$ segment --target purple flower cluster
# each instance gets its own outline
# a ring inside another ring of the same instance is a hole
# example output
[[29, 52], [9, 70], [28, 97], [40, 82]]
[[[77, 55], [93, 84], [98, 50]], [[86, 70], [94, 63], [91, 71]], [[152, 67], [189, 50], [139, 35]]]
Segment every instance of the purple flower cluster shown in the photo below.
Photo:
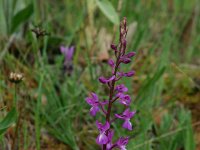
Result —
[[[124, 121], [122, 127], [128, 130], [133, 130], [132, 125], [130, 119], [135, 115], [136, 111], [130, 111], [129, 107], [131, 102], [131, 97], [127, 94], [128, 88], [123, 84], [118, 84], [117, 86], [117, 81], [118, 81], [123, 77], [132, 77], [135, 73], [134, 71], [124, 72], [119, 71], [121, 63], [122, 64], [127, 64], [131, 62], [131, 58], [135, 55], [135, 52], [130, 52], [126, 54], [126, 37], [127, 33], [126, 18], [124, 18], [122, 22], [120, 24], [120, 33], [119, 44], [117, 45], [112, 44], [110, 48], [114, 50], [116, 61], [112, 59], [109, 60], [108, 63], [112, 70], [112, 75], [109, 77], [100, 77], [99, 80], [102, 84], [107, 84], [109, 88], [109, 100], [107, 101], [99, 101], [99, 100], [98, 96], [94, 93], [90, 93], [92, 94], [90, 96], [86, 98], [86, 102], [91, 106], [90, 113], [93, 116], [95, 116], [97, 112], [102, 111], [106, 118], [105, 123], [105, 124], [100, 123], [102, 122], [96, 121], [96, 125], [100, 133], [97, 138], [96, 140], [97, 144], [101, 145], [103, 150], [111, 150], [115, 148], [117, 148], [121, 150], [126, 150], [126, 145], [128, 144], [129, 138], [130, 137], [121, 137], [117, 140], [114, 143], [113, 140], [114, 132], [111, 128], [111, 124], [117, 119], [121, 119]], [[111, 119], [111, 110], [114, 102], [118, 102], [119, 104], [124, 105], [124, 110], [122, 113], [118, 114], [116, 113]]]

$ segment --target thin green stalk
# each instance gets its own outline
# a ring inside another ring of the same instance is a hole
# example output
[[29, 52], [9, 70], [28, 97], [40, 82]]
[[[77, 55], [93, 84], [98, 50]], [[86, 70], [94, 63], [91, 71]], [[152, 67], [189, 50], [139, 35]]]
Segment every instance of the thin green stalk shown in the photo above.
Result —
[[14, 84], [15, 85], [14, 96], [14, 101], [13, 108], [14, 106], [17, 110], [17, 86], [18, 85]]
[[38, 96], [36, 110], [35, 117], [35, 121], [36, 135], [36, 149], [39, 150], [40, 150], [40, 135], [41, 137], [40, 132], [40, 117], [41, 103], [41, 96], [42, 84], [44, 79], [44, 75], [42, 74], [40, 78], [39, 86], [38, 91], [39, 95]]
[[[15, 149], [16, 141], [18, 134], [19, 122], [20, 124], [21, 111], [19, 114], [19, 118], [17, 120], [16, 125], [15, 132], [13, 140], [12, 148], [10, 149], [14, 150]], [[14, 92], [14, 99], [13, 106], [11, 107], [15, 107], [17, 111], [17, 85], [15, 82], [14, 87], [15, 85]]]
[[27, 150], [28, 146], [28, 135], [27, 128], [27, 124], [25, 122], [24, 127], [24, 144], [23, 149], [26, 150]]
[[16, 140], [18, 136], [19, 127], [21, 118], [21, 110], [20, 108], [19, 116], [17, 120], [16, 126], [15, 133], [12, 146], [12, 150], [15, 150]]

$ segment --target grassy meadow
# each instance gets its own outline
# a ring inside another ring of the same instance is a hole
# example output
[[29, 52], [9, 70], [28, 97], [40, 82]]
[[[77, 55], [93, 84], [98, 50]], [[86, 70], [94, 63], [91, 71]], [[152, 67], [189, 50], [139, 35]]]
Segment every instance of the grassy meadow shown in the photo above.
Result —
[[[134, 130], [129, 132], [122, 128], [120, 119], [114, 126], [116, 137], [128, 135], [130, 139], [127, 150], [200, 150], [200, 0], [195, 0], [0, 0], [0, 149], [5, 150], [78, 150], [100, 150], [95, 141], [98, 133], [95, 123], [96, 119], [105, 120], [101, 114], [94, 117], [89, 116], [89, 107], [85, 100], [90, 91], [96, 92], [102, 99], [108, 99], [108, 89], [98, 82], [98, 78], [103, 75], [108, 76], [112, 73], [107, 63], [108, 59], [114, 55], [110, 47], [111, 43], [118, 43], [119, 37], [119, 22], [126, 16], [128, 25], [127, 46], [127, 52], [135, 51], [136, 55], [130, 65], [121, 68], [126, 71], [133, 69], [136, 73], [133, 77], [120, 80], [129, 88], [128, 94], [132, 97], [131, 109], [137, 110], [137, 114], [131, 120]], [[64, 66], [65, 57], [60, 50], [60, 46], [74, 47], [73, 59]], [[22, 74], [23, 78], [20, 83], [11, 82], [10, 77], [11, 72]], [[120, 108], [116, 107], [115, 111]]]

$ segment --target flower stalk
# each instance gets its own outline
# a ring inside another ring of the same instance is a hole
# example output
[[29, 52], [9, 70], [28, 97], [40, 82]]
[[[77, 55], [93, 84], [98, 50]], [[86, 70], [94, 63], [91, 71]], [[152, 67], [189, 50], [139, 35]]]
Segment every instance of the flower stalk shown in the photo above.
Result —
[[[23, 80], [24, 76], [23, 74], [19, 73], [15, 73], [11, 72], [9, 76], [9, 78], [10, 82], [14, 83], [14, 100], [12, 106], [13, 107], [17, 109], [15, 110], [18, 110], [17, 95], [17, 85]], [[18, 134], [19, 128], [21, 117], [21, 109], [19, 109], [19, 115], [17, 119], [16, 124], [15, 132], [12, 145], [11, 149], [13, 150], [15, 149], [16, 141]]]

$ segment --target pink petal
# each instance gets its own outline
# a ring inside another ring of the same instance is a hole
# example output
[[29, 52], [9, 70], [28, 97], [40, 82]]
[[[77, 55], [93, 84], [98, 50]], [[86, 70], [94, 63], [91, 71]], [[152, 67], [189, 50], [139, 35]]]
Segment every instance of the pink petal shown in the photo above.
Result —
[[129, 119], [126, 119], [128, 120], [124, 120], [126, 121], [124, 122], [122, 127], [128, 129], [128, 130], [132, 130], [132, 125]]
[[136, 53], [134, 52], [130, 52], [124, 56], [130, 58], [134, 56], [135, 56]]
[[123, 116], [116, 114], [115, 115], [116, 117], [121, 119], [125, 119]]
[[95, 116], [98, 111], [99, 111], [99, 107], [95, 106], [91, 107], [90, 111], [90, 115], [93, 116]]
[[108, 142], [108, 138], [104, 133], [100, 133], [102, 134], [99, 134], [96, 140], [96, 142], [100, 145], [106, 144]]

